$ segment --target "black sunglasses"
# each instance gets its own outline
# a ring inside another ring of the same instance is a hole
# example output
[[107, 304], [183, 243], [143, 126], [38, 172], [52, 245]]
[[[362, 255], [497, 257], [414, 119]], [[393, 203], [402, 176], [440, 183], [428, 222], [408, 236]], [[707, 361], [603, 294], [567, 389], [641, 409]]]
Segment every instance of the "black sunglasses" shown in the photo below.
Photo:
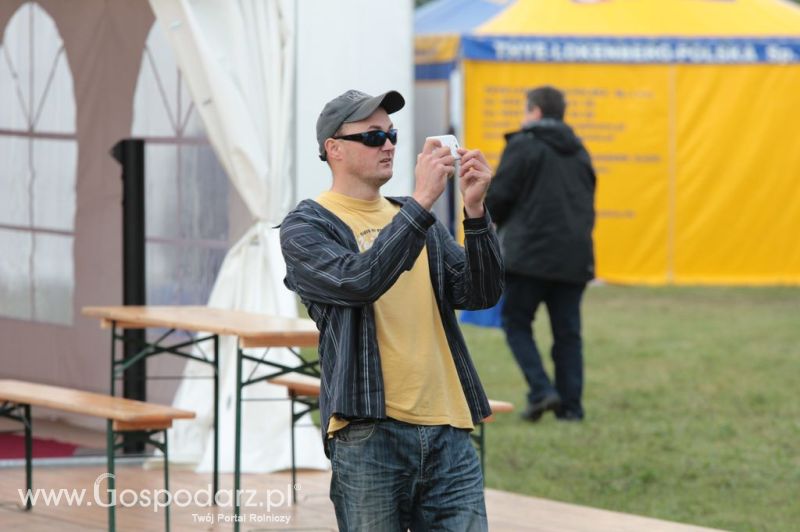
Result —
[[356, 141], [371, 147], [379, 147], [384, 145], [387, 139], [391, 142], [392, 145], [396, 145], [398, 132], [397, 129], [391, 129], [387, 132], [380, 130], [373, 130], [365, 132], [333, 137], [335, 139]]

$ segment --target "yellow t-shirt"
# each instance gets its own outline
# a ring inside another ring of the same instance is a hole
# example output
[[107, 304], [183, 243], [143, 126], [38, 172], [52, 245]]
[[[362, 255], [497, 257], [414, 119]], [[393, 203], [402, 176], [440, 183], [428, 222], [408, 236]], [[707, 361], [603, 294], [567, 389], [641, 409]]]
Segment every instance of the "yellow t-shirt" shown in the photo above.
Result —
[[[377, 335], [385, 394], [387, 416], [400, 421], [422, 425], [450, 425], [458, 428], [473, 429], [471, 416], [448, 344], [431, 283], [427, 252], [424, 247], [411, 270], [403, 273], [391, 288], [374, 303]], [[399, 211], [400, 207], [383, 198], [372, 201], [355, 199], [328, 190], [315, 200], [346, 223], [354, 233], [360, 252], [368, 251], [381, 231]], [[348, 423], [334, 416], [328, 426], [329, 436]]]

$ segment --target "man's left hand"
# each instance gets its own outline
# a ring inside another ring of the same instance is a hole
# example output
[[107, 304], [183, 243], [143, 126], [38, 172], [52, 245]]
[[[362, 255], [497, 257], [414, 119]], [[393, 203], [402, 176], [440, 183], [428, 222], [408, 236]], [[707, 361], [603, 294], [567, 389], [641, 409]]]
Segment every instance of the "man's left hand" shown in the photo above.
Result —
[[460, 177], [459, 185], [463, 200], [464, 208], [468, 218], [478, 218], [484, 216], [484, 199], [494, 173], [480, 150], [467, 150], [459, 147], [459, 152], [461, 156]]

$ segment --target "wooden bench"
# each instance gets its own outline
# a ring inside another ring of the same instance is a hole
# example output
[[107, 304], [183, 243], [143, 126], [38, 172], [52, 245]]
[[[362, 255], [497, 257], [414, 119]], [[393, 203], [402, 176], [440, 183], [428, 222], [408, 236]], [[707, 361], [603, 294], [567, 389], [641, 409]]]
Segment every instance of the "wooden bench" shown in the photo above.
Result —
[[[286, 387], [291, 401], [291, 411], [292, 415], [291, 432], [292, 484], [296, 485], [295, 429], [295, 425], [298, 419], [318, 407], [318, 399], [320, 392], [320, 378], [293, 373], [289, 373], [270, 379], [270, 383]], [[486, 418], [476, 427], [476, 431], [471, 436], [479, 452], [481, 467], [484, 468], [485, 454], [485, 441], [484, 424], [494, 420], [494, 414], [512, 412], [515, 407], [510, 402], [488, 399], [493, 414]], [[300, 403], [308, 407], [300, 412], [295, 412], [295, 403]]]
[[[169, 492], [167, 431], [174, 419], [188, 419], [196, 417], [194, 412], [176, 409], [171, 407], [61, 387], [14, 380], [0, 380], [0, 416], [17, 420], [25, 426], [26, 487], [32, 494], [32, 427], [31, 406], [44, 407], [72, 413], [107, 419], [106, 439], [107, 443], [108, 491], [108, 529], [115, 531], [115, 504], [111, 504], [115, 495], [114, 455], [116, 450], [122, 447], [122, 443], [117, 443], [117, 436], [124, 432], [135, 432], [140, 434], [142, 441], [155, 447], [163, 452], [165, 491]], [[165, 509], [166, 530], [169, 530], [169, 505]], [[152, 437], [163, 432], [163, 443]], [[32, 503], [29, 495], [25, 510], [31, 510]]]
[[480, 455], [481, 468], [485, 471], [484, 465], [485, 461], [485, 424], [494, 421], [495, 414], [500, 413], [508, 413], [513, 411], [514, 407], [512, 403], [504, 401], [490, 399], [488, 400], [492, 413], [492, 414], [479, 423], [475, 430], [471, 435]]

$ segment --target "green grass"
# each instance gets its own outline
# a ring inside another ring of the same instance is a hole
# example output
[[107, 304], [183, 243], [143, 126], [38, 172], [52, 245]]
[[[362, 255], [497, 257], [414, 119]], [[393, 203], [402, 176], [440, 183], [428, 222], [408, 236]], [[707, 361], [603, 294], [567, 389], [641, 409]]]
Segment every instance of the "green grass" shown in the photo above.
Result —
[[[646, 288], [591, 286], [584, 300], [585, 407], [588, 418], [582, 423], [559, 423], [549, 414], [536, 424], [521, 421], [516, 413], [500, 415], [488, 427], [486, 486], [550, 499], [729, 530], [798, 530], [800, 517], [800, 288]], [[462, 327], [489, 397], [512, 401], [521, 411], [527, 388], [499, 329]], [[541, 307], [536, 322], [537, 341], [549, 364], [550, 333], [545, 310]]]

